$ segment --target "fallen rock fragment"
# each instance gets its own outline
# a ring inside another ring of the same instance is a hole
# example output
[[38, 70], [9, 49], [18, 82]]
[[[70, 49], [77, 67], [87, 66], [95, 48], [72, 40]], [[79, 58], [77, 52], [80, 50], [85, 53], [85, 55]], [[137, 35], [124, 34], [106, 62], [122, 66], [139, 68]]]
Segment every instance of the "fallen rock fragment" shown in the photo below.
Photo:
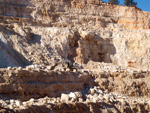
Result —
[[61, 96], [61, 101], [67, 101], [65, 102], [69, 101], [69, 96], [66, 94], [62, 93]]

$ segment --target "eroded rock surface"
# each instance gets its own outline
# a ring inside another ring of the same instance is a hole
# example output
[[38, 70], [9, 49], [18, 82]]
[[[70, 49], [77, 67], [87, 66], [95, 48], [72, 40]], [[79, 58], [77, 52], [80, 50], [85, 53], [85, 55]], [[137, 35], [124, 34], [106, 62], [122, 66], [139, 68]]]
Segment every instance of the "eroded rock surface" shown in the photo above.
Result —
[[[0, 68], [5, 68], [0, 70], [0, 112], [15, 112], [24, 113], [29, 112], [42, 113], [40, 112], [64, 113], [68, 112], [72, 113], [76, 112], [89, 113], [97, 113], [102, 112], [106, 113], [115, 112], [117, 113], [124, 112], [128, 113], [133, 112], [145, 113], [150, 112], [150, 104], [149, 100], [150, 93], [149, 89], [150, 63], [150, 23], [150, 13], [142, 11], [135, 7], [131, 7], [108, 4], [97, 0], [20, 0], [0, 0]], [[77, 67], [69, 67], [70, 65], [66, 68], [64, 65], [66, 61], [77, 63]]]
[[[1, 54], [2, 60], [0, 60], [1, 64], [3, 64], [3, 67], [12, 66], [23, 66], [33, 64], [39, 64], [50, 65], [52, 60], [56, 60], [69, 59], [76, 62], [81, 63], [86, 63], [90, 61], [112, 63], [120, 66], [133, 68], [136, 70], [141, 69], [145, 70], [149, 69], [149, 59], [150, 61], [149, 50], [150, 52], [149, 39], [150, 34], [149, 31], [149, 19], [149, 12], [144, 12], [134, 7], [130, 7], [113, 5], [105, 3], [93, 1], [86, 1], [82, 0], [81, 2], [70, 0], [72, 1], [59, 0], [51, 1], [36, 1], [32, 0], [20, 2], [17, 0], [13, 1], [5, 1], [1, 0], [1, 21], [0, 27], [1, 33], [0, 37], [1, 41]], [[8, 59], [4, 59], [5, 55]]]
[[149, 102], [149, 94], [150, 96], [149, 87], [150, 87], [149, 80], [150, 75], [149, 72], [144, 72], [136, 73], [138, 72], [131, 73], [126, 71], [124, 72], [115, 72], [111, 73], [107, 72], [97, 72], [97, 74], [89, 72], [85, 72], [81, 73], [80, 71], [76, 72], [68, 71], [67, 72], [46, 70], [39, 70], [31, 68], [32, 69], [25, 68], [20, 70], [20, 67], [15, 69], [1, 69], [0, 72], [1, 76], [0, 81], [1, 81], [0, 86], [1, 87], [0, 92], [0, 104], [2, 111], [19, 112], [19, 113], [26, 112], [42, 112], [40, 111], [49, 112], [72, 112], [70, 113], [77, 112], [95, 112], [93, 113], [102, 112], [137, 112], [135, 111], [149, 112], [150, 103]]

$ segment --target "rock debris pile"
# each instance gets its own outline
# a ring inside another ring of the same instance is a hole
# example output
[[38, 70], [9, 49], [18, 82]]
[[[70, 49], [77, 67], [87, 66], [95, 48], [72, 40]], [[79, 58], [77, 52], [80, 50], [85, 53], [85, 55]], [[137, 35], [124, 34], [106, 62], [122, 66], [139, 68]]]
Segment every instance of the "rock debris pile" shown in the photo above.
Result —
[[[49, 97], [40, 98], [36, 99], [32, 98], [30, 100], [26, 101], [17, 100], [13, 99], [8, 99], [0, 100], [1, 108], [4, 108], [0, 111], [9, 111], [13, 110], [13, 112], [26, 112], [30, 111], [35, 112], [39, 112], [43, 110], [49, 111], [54, 112], [61, 112], [61, 109], [63, 109], [62, 112], [66, 112], [69, 111], [71, 112], [76, 111], [76, 113], [79, 109], [83, 109], [84, 110], [80, 112], [89, 112], [87, 111], [89, 110], [84, 108], [89, 107], [89, 105], [93, 107], [96, 105], [96, 107], [102, 107], [102, 106], [106, 109], [100, 109], [94, 108], [89, 111], [94, 112], [110, 112], [108, 111], [115, 112], [119, 112], [117, 111], [124, 112], [135, 112], [139, 110], [139, 111], [144, 112], [148, 112], [150, 107], [150, 103], [149, 99], [145, 98], [137, 98], [129, 97], [119, 93], [113, 92], [108, 93], [104, 91], [103, 92], [99, 86], [94, 86], [94, 88], [86, 89], [85, 89], [81, 91], [71, 92], [67, 94], [63, 93], [62, 92], [61, 97], [54, 98], [54, 97], [51, 98]], [[37, 110], [37, 108], [41, 108], [41, 110]], [[111, 108], [108, 107], [112, 106], [111, 107]], [[31, 107], [34, 106], [33, 108]]]
[[[32, 69], [28, 70], [25, 68], [20, 69], [21, 68], [4, 69], [0, 69], [1, 79], [0, 77], [1, 82], [0, 96], [1, 97], [0, 101], [1, 111], [10, 112], [20, 112], [18, 113], [27, 112], [40, 112], [43, 110], [46, 112], [61, 112], [62, 108], [64, 113], [68, 111], [72, 112], [78, 112], [81, 108], [83, 113], [85, 112], [110, 112], [108, 111], [115, 112], [133, 112], [137, 111], [148, 112], [150, 107], [150, 103], [148, 97], [150, 94], [149, 90], [150, 84], [149, 85], [150, 72], [135, 72], [131, 73], [127, 72], [100, 72], [102, 71], [96, 73], [92, 72], [84, 71], [85, 72], [77, 71], [76, 72], [70, 71], [58, 71], [41, 69], [37, 70], [38, 69]], [[7, 90], [9, 87], [9, 91]], [[40, 109], [39, 111], [36, 109]]]

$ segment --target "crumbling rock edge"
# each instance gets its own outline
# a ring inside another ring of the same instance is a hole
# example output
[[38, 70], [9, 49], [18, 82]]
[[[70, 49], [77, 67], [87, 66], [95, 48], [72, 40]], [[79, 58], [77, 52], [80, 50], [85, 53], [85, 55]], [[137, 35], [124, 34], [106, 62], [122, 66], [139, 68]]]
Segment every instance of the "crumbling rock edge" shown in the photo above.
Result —
[[95, 112], [93, 113], [102, 112], [134, 112], [138, 111], [147, 112], [149, 111], [150, 103], [148, 96], [150, 95], [149, 88], [150, 84], [149, 84], [148, 80], [150, 76], [150, 72], [141, 72], [139, 73], [135, 72], [131, 73], [126, 71], [122, 72], [101, 72], [97, 71], [97, 73], [83, 70], [79, 70], [75, 72], [67, 70], [68, 71], [58, 71], [38, 69], [26, 68], [21, 69], [21, 68], [11, 69], [0, 69], [1, 78], [0, 79], [1, 80], [0, 87], [1, 85], [0, 94], [1, 98], [0, 101], [1, 111], [18, 112], [20, 113], [33, 112], [39, 113], [43, 111], [46, 112], [57, 112], [55, 113], [64, 112], [71, 112], [69, 113], [78, 112]]
[[[93, 113], [105, 112], [103, 113], [112, 112], [150, 112], [150, 101], [149, 99], [150, 93], [149, 89], [150, 85], [149, 81], [150, 77], [150, 62], [150, 47], [149, 43], [150, 31], [149, 33], [150, 25], [149, 23], [150, 19], [149, 12], [144, 12], [134, 7], [121, 6], [104, 3], [94, 0], [34, 0], [12, 0], [0, 0], [0, 68], [8, 68], [6, 69], [0, 69], [0, 112], [33, 112], [38, 113], [45, 112], [60, 113], [73, 112]], [[72, 69], [64, 69], [61, 65], [64, 60], [70, 60], [79, 64], [81, 68], [70, 70]]]

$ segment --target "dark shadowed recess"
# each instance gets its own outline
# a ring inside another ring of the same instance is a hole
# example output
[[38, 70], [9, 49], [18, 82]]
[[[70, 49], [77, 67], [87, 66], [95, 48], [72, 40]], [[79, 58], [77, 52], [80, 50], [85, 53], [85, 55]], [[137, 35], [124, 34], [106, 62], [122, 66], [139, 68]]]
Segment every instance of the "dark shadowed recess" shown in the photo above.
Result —
[[[19, 66], [24, 67], [31, 64], [24, 56], [15, 50], [14, 50], [12, 46], [11, 48], [11, 44], [6, 45], [5, 43], [0, 40], [0, 50], [3, 51], [3, 52], [6, 56], [10, 58], [10, 62], [11, 61], [13, 62], [11, 63], [15, 65], [9, 65], [10, 64], [6, 65], [4, 66], [6, 67], [0, 67], [3, 68], [7, 68], [9, 66], [13, 67], [14, 66]], [[1, 58], [0, 61], [1, 63]]]
[[30, 37], [29, 35], [27, 39], [29, 45], [30, 44], [37, 44], [35, 43], [40, 44], [41, 44], [41, 36], [39, 35], [35, 35], [37, 34], [30, 33]]
[[[3, 61], [1, 61], [5, 59], [0, 59], [1, 64], [2, 62], [9, 62], [8, 65], [6, 63], [4, 67], [1, 65], [0, 68], [6, 68], [9, 66], [13, 67], [15, 66], [19, 66], [24, 67], [31, 64], [23, 55], [18, 52], [13, 48], [13, 44], [12, 44], [10, 39], [9, 41], [9, 37], [6, 35], [5, 34], [7, 31], [7, 34], [12, 34], [10, 35], [14, 34], [12, 35], [22, 36], [12, 30], [8, 28], [1, 26], [0, 27], [0, 31], [4, 33], [5, 39], [7, 40], [7, 44], [5, 43], [0, 39], [0, 50], [3, 54], [4, 55], [8, 57], [9, 58], [4, 58], [7, 60], [9, 59], [9, 61]], [[14, 65], [9, 65], [12, 64]]]
[[[79, 49], [79, 43], [78, 43], [79, 41], [82, 46], [80, 47], [81, 49], [81, 51], [82, 57], [84, 61], [84, 63], [88, 63], [88, 61], [102, 62], [108, 63], [112, 63], [111, 55], [115, 55], [116, 53], [116, 49], [114, 45], [112, 43], [112, 39], [105, 39], [96, 34], [95, 33], [95, 37], [91, 40], [83, 40], [77, 30], [75, 33], [74, 31], [74, 35], [72, 40], [70, 41], [69, 42], [69, 47], [71, 51], [71, 54], [68, 54], [67, 60], [68, 59], [72, 61], [74, 61], [74, 58], [77, 57], [77, 53], [76, 52], [78, 47]], [[61, 58], [67, 59], [63, 56], [64, 55], [60, 53], [59, 55], [63, 57]], [[97, 44], [97, 41], [101, 42], [99, 43], [101, 44]], [[93, 48], [96, 47], [96, 50]], [[71, 39], [70, 37], [69, 39]]]

